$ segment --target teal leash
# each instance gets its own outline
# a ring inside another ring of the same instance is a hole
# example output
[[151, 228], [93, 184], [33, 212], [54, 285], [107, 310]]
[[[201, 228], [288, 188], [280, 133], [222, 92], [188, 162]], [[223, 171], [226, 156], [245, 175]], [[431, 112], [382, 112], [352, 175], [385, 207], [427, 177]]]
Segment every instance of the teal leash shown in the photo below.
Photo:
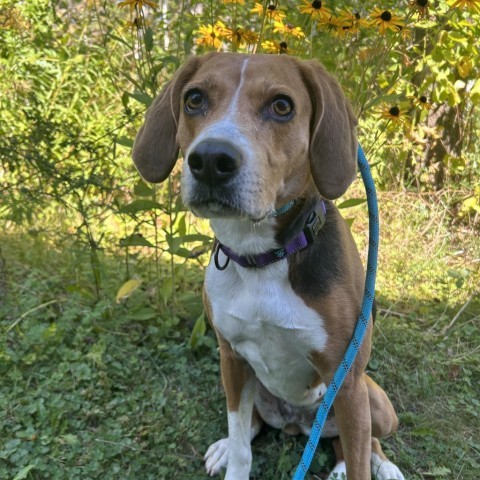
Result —
[[369, 245], [365, 286], [362, 307], [353, 336], [343, 360], [335, 373], [318, 409], [312, 428], [311, 433], [299, 464], [292, 480], [303, 480], [309, 469], [320, 439], [325, 422], [338, 392], [355, 360], [364, 338], [370, 318], [375, 294], [375, 286], [378, 256], [379, 236], [379, 221], [377, 197], [374, 183], [369, 166], [362, 148], [359, 144], [357, 162], [366, 189], [369, 220]]

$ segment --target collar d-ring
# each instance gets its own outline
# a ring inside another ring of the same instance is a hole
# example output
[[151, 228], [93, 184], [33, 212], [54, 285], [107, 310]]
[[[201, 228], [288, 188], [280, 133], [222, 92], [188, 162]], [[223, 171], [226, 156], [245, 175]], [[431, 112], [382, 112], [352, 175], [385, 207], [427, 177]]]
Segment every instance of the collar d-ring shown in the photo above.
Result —
[[219, 260], [220, 244], [221, 243], [217, 241], [215, 247], [213, 255], [214, 259], [215, 267], [220, 271], [222, 271], [226, 269], [230, 261], [230, 257], [226, 255], [225, 254], [226, 259], [224, 264], [220, 266]]

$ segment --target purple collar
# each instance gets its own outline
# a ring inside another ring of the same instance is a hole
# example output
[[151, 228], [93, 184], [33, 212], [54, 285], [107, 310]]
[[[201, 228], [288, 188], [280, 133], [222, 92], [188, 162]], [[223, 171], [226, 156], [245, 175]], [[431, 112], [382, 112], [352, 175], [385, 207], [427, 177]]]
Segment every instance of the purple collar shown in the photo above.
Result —
[[[245, 268], [261, 268], [278, 261], [284, 259], [290, 255], [306, 248], [314, 242], [316, 237], [326, 221], [326, 205], [322, 199], [319, 211], [312, 211], [308, 217], [303, 230], [291, 241], [286, 246], [259, 254], [253, 255], [239, 255], [229, 248], [216, 240], [215, 242], [213, 254], [215, 266], [219, 270], [225, 270], [229, 263], [230, 259]], [[227, 258], [224, 264], [220, 265], [218, 256], [221, 250]]]

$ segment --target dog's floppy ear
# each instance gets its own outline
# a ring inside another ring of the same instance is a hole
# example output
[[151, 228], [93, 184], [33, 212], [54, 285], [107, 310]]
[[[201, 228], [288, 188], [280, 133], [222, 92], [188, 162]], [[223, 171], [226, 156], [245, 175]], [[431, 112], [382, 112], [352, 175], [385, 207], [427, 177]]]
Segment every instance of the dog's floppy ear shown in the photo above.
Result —
[[182, 89], [198, 68], [200, 61], [200, 57], [191, 57], [175, 74], [173, 78], [168, 82], [149, 108], [146, 114], [145, 122], [138, 132], [133, 147], [133, 160], [142, 177], [149, 182], [158, 183], [166, 179], [175, 165], [179, 152], [179, 148], [176, 139], [180, 109]]
[[313, 112], [311, 121], [310, 158], [310, 166], [313, 179], [320, 194], [327, 199], [336, 199], [344, 193], [355, 177], [356, 169], [357, 147], [356, 130], [357, 120], [337, 81], [316, 61], [302, 62], [302, 73], [311, 97]]

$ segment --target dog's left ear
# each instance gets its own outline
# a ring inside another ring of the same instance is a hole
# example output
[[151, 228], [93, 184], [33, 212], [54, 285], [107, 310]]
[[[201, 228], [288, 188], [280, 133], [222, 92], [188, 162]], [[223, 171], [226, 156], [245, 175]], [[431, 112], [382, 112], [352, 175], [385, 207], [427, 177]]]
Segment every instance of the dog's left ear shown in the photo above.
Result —
[[147, 112], [144, 124], [139, 130], [135, 140], [132, 154], [135, 165], [143, 178], [150, 182], [157, 183], [164, 181], [173, 169], [179, 153], [179, 147], [176, 140], [180, 110], [181, 98], [181, 93], [184, 86], [197, 70], [200, 62], [200, 57], [191, 57], [175, 74], [155, 99]]
[[355, 177], [356, 170], [357, 148], [356, 130], [357, 120], [350, 105], [344, 95], [338, 82], [315, 60], [301, 63], [301, 71], [310, 94], [313, 111], [311, 120], [310, 165], [313, 180], [320, 194], [327, 199], [335, 199], [341, 196], [347, 189]]

